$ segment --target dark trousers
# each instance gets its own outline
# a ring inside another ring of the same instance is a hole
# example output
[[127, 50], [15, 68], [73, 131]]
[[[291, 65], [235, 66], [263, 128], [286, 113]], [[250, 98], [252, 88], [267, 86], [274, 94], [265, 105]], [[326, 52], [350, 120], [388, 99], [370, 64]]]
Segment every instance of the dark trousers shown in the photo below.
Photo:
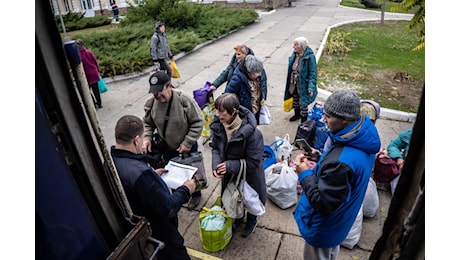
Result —
[[97, 81], [96, 83], [89, 85], [93, 93], [93, 101], [96, 106], [101, 106], [101, 97]]
[[172, 75], [172, 71], [168, 61], [165, 59], [160, 59], [159, 62], [162, 70], [165, 70], [167, 74], [171, 77]]

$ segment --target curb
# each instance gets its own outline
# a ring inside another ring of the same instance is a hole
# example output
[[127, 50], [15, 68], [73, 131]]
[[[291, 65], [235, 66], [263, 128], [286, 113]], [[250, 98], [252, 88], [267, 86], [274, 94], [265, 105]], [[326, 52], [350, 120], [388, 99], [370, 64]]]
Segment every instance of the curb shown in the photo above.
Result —
[[[404, 122], [414, 123], [416, 118], [416, 113], [412, 113], [385, 108], [381, 108], [380, 118]], [[328, 27], [319, 47], [316, 55], [316, 59], [317, 63], [321, 57], [322, 52], [327, 41], [331, 28], [339, 27], [339, 26], [347, 24], [360, 22], [377, 21], [381, 19], [362, 19], [360, 20], [352, 20], [335, 24]], [[113, 76], [115, 77], [104, 78], [105, 83], [109, 83], [117, 81], [121, 81], [146, 75], [151, 72], [150, 68], [148, 68], [142, 72], [138, 72], [121, 75]], [[174, 56], [175, 60], [178, 60], [183, 57], [200, 49], [233, 33], [239, 30], [237, 29], [226, 34], [222, 35], [215, 39], [207, 41], [196, 46], [191, 51], [187, 52], [182, 52]], [[318, 87], [318, 97], [326, 100], [332, 93], [326, 90], [322, 89]], [[271, 14], [276, 11], [275, 9], [271, 11], [266, 13], [259, 13], [259, 20], [262, 16]], [[390, 20], [407, 20], [413, 16], [408, 14], [408, 19], [392, 18], [385, 19], [385, 21]], [[374, 11], [368, 10], [371, 12], [378, 12]]]

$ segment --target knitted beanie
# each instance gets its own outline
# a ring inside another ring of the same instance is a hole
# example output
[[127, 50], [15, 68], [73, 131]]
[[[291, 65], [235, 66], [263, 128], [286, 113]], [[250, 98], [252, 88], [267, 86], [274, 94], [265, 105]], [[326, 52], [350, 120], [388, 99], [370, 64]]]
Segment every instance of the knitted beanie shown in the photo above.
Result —
[[324, 105], [324, 110], [326, 113], [336, 117], [338, 117], [348, 121], [355, 121], [359, 118], [360, 114], [360, 98], [353, 92], [349, 90], [338, 90], [330, 95], [327, 99]]

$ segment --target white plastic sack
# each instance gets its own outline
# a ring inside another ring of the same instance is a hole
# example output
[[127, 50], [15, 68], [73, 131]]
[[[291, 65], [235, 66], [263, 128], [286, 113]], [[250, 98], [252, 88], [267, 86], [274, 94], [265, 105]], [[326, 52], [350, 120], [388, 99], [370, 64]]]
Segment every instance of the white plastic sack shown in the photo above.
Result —
[[264, 204], [260, 201], [258, 193], [245, 181], [240, 184], [240, 185], [244, 185], [242, 189], [243, 189], [243, 202], [244, 206], [248, 212], [256, 216], [262, 216], [265, 212], [265, 208]]
[[288, 161], [285, 160], [269, 166], [265, 171], [265, 174], [267, 191], [267, 195], [270, 200], [275, 204], [282, 209], [285, 209], [297, 204], [298, 197], [297, 194], [297, 183], [298, 179], [296, 174], [293, 168], [288, 165]]
[[363, 213], [364, 217], [369, 217], [371, 218], [375, 216], [378, 210], [379, 206], [379, 197], [378, 195], [377, 186], [373, 178], [370, 178], [368, 185], [363, 203]]
[[260, 125], [267, 125], [271, 124], [272, 120], [272, 117], [270, 113], [267, 105], [262, 105], [260, 109], [259, 122]]
[[391, 193], [392, 195], [393, 196], [398, 183], [399, 182], [400, 174], [390, 182]]
[[361, 234], [362, 230], [363, 214], [363, 207], [361, 204], [361, 207], [355, 220], [355, 221], [346, 238], [341, 244], [343, 246], [349, 249], [352, 249], [359, 241]]
[[293, 147], [290, 142], [290, 139], [289, 134], [286, 134], [284, 138], [283, 138], [276, 136], [275, 139], [276, 143], [278, 147], [274, 150], [276, 159], [278, 161], [289, 160], [293, 149]]

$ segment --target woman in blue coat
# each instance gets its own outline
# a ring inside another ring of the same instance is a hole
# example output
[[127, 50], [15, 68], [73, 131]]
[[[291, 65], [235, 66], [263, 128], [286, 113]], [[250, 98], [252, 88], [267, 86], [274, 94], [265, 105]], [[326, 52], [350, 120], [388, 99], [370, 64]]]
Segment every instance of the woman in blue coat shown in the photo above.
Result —
[[[221, 195], [233, 175], [238, 175], [240, 168], [240, 159], [246, 159], [246, 182], [258, 193], [260, 201], [265, 204], [267, 198], [265, 184], [265, 177], [263, 165], [264, 142], [262, 132], [257, 128], [257, 124], [253, 113], [244, 107], [240, 105], [238, 98], [235, 94], [229, 93], [224, 93], [215, 99], [216, 115], [210, 126], [213, 132], [212, 139], [212, 163], [213, 175], [218, 178], [222, 179], [222, 184]], [[248, 212], [246, 216], [246, 225], [241, 236], [247, 237], [253, 233], [257, 223], [257, 216], [253, 215]], [[243, 219], [234, 219], [234, 231], [238, 228]]]
[[262, 77], [263, 71], [263, 64], [261, 60], [252, 55], [247, 55], [244, 62], [240, 63], [234, 72], [234, 73], [224, 92], [227, 93], [233, 93], [237, 95], [241, 105], [250, 110], [255, 116], [258, 125], [259, 123], [260, 109], [267, 98], [267, 87], [266, 78]]
[[316, 98], [318, 92], [317, 89], [317, 67], [315, 55], [312, 50], [308, 45], [308, 40], [304, 37], [299, 37], [294, 40], [293, 48], [294, 50], [288, 61], [288, 70], [285, 90], [284, 99], [285, 101], [293, 96], [293, 105], [295, 113], [288, 121], [295, 121], [299, 119], [303, 122], [307, 120], [308, 114], [308, 105], [312, 103]]

